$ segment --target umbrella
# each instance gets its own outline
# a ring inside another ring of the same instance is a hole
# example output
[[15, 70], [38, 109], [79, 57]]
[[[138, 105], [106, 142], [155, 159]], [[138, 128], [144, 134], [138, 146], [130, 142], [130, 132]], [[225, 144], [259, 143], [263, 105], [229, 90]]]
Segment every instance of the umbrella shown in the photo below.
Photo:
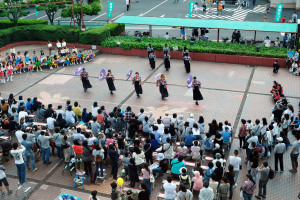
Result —
[[191, 75], [189, 75], [187, 82], [187, 88], [191, 88], [192, 84], [193, 76]]
[[99, 73], [98, 79], [101, 81], [103, 81], [105, 79], [106, 73], [105, 69], [102, 69]]
[[78, 75], [83, 69], [83, 67], [81, 67], [77, 68], [77, 69], [74, 73], [74, 75]]
[[163, 73], [160, 73], [156, 74], [153, 78], [153, 80], [160, 77], [162, 74]]
[[130, 78], [132, 74], [132, 70], [130, 70], [126, 75], [126, 80], [125, 78], [126, 81], [130, 79], [128, 78]]

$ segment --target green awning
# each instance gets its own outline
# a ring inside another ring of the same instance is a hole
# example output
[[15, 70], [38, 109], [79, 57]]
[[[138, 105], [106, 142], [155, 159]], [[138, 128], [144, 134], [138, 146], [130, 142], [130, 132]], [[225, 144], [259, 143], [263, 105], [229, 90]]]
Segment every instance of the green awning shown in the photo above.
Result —
[[138, 25], [147, 25], [160, 26], [183, 27], [196, 27], [200, 28], [223, 29], [233, 29], [253, 31], [279, 32], [297, 33], [297, 23], [290, 24], [292, 23], [279, 23], [259, 22], [239, 21], [217, 20], [198, 19], [180, 18], [171, 18], [151, 17], [129, 16], [122, 16], [113, 22], [115, 23], [131, 24]]

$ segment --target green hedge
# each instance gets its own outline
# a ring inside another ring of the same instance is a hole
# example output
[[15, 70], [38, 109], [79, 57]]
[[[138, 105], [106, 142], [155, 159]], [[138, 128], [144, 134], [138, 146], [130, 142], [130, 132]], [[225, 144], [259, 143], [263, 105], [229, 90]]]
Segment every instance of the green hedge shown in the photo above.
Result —
[[[21, 26], [10, 28], [0, 30], [0, 47], [13, 43], [17, 42], [26, 41], [49, 41], [47, 40], [53, 41], [65, 39], [66, 41], [70, 43], [74, 43], [75, 41], [73, 31], [74, 33], [74, 31], [73, 27], [68, 26], [52, 25], [33, 25], [29, 26]], [[79, 36], [80, 30], [78, 27], [75, 32], [75, 37], [77, 37], [77, 42]]]
[[113, 36], [117, 36], [121, 34], [121, 33], [125, 31], [125, 24], [124, 24], [109, 23], [104, 26], [105, 27], [107, 28], [110, 29], [110, 35]]
[[110, 29], [109, 29], [104, 26], [102, 27], [96, 27], [90, 28], [87, 30], [81, 33], [80, 34], [80, 38], [79, 42], [82, 44], [99, 44], [103, 41], [109, 37], [110, 37]]
[[184, 46], [186, 46], [190, 52], [211, 53], [219, 54], [240, 55], [258, 56], [267, 57], [285, 58], [286, 56], [287, 48], [268, 47], [260, 46], [260, 50], [258, 53], [254, 45], [250, 45], [231, 43], [220, 43], [204, 41], [194, 41], [194, 44], [190, 44], [190, 41], [177, 40], [158, 38], [147, 38], [141, 37], [141, 41], [137, 41], [137, 37], [125, 36], [117, 36], [115, 37], [111, 37], [106, 39], [105, 41], [101, 42], [101, 46], [106, 47], [115, 47], [119, 46], [123, 49], [130, 49], [134, 48], [139, 49], [146, 49], [150, 43], [155, 50], [162, 50], [166, 42], [172, 50], [174, 46], [178, 46], [179, 51], [182, 51]]
[[[19, 19], [17, 25], [20, 26], [31, 25], [42, 24], [47, 25], [48, 23], [48, 21], [47, 20], [43, 20], [27, 19]], [[0, 20], [0, 29], [4, 29], [13, 27], [13, 23], [9, 20]]]

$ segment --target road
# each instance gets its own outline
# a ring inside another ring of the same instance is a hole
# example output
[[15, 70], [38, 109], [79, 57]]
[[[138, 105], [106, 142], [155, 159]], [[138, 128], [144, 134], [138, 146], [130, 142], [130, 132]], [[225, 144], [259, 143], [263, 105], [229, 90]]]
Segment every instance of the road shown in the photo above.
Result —
[[[173, 0], [153, 0], [149, 1], [145, 0], [141, 0], [137, 2], [134, 0], [131, 4], [129, 11], [126, 10], [125, 0], [114, 1], [114, 6], [111, 19], [107, 17], [108, 8], [107, 10], [108, 5], [107, 1], [102, 1], [103, 10], [96, 16], [84, 16], [84, 20], [87, 27], [103, 25], [109, 21], [113, 21], [124, 15], [131, 16], [163, 17], [166, 18], [187, 18], [188, 16], [189, 3], [195, 1], [189, 0], [181, 0], [177, 3], [173, 3]], [[257, 6], [250, 5], [250, 8], [245, 8], [239, 9], [234, 5], [227, 3], [221, 16], [217, 16], [216, 5], [213, 5], [213, 13], [204, 12], [200, 8], [197, 14], [192, 14], [192, 18], [205, 19], [231, 20], [242, 21], [263, 21], [265, 15], [264, 13], [266, 0], [257, 0]], [[153, 27], [153, 37], [163, 37], [168, 30], [170, 36], [179, 38], [179, 30], [167, 27]], [[22, 19], [48, 19], [46, 14], [42, 11], [36, 16], [34, 12], [34, 8], [30, 8], [30, 14]], [[55, 24], [70, 25], [70, 18], [61, 18], [61, 9], [55, 14]], [[261, 33], [257, 33], [257, 39], [261, 40], [268, 35], [273, 42], [276, 37], [282, 37], [280, 33]], [[135, 30], [141, 29], [141, 31], [147, 31], [149, 27], [141, 26], [126, 26], [126, 33], [133, 34]], [[272, 8], [267, 15], [267, 22], [274, 22], [275, 12], [275, 8]], [[242, 37], [247, 38], [254, 37], [254, 32], [246, 31], [242, 31]], [[295, 9], [284, 9], [282, 15], [287, 17], [291, 16]], [[222, 30], [220, 35], [226, 37], [231, 37], [232, 30]], [[210, 40], [217, 40], [217, 35], [216, 30], [210, 30]], [[191, 35], [191, 31], [188, 30], [186, 34]]]

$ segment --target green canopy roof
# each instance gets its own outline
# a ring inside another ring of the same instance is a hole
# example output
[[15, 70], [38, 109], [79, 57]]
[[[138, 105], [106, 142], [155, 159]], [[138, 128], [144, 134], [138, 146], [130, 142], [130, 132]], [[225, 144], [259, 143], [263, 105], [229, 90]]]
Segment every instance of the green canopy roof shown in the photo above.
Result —
[[281, 32], [297, 33], [297, 23], [290, 24], [292, 23], [278, 23], [260, 22], [238, 21], [216, 20], [199, 19], [179, 18], [171, 18], [151, 17], [129, 16], [122, 16], [113, 23], [122, 23], [127, 24], [144, 25], [163, 26], [186, 27], [200, 27], [204, 28], [227, 29], [233, 29], [253, 31]]

